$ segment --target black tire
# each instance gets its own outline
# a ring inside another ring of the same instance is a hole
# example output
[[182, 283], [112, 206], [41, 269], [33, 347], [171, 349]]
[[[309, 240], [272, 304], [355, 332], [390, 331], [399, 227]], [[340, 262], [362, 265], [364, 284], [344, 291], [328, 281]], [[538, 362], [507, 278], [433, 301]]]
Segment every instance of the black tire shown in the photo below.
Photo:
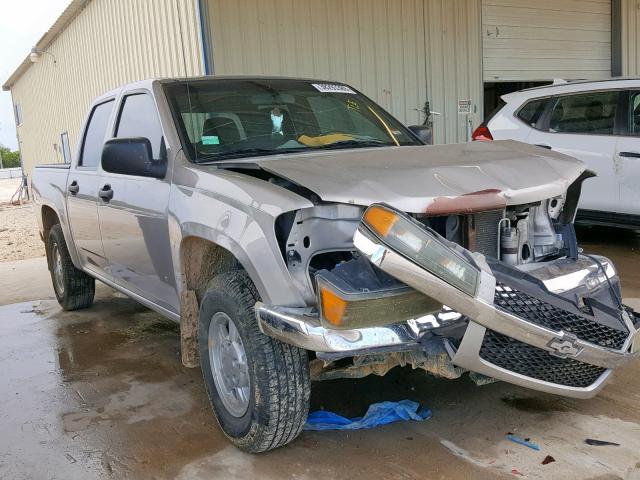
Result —
[[[218, 275], [210, 282], [201, 302], [198, 334], [199, 354], [205, 385], [214, 413], [223, 432], [238, 448], [251, 453], [264, 452], [287, 444], [298, 436], [307, 418], [310, 394], [309, 362], [306, 351], [271, 338], [263, 334], [258, 328], [254, 307], [259, 296], [247, 273], [241, 270]], [[234, 416], [224, 404], [215, 382], [209, 347], [209, 326], [214, 315], [226, 314], [233, 321], [244, 346], [249, 379], [248, 408], [242, 416]]]
[[[84, 272], [76, 268], [71, 259], [60, 224], [56, 224], [51, 228], [47, 240], [46, 249], [48, 264], [56, 297], [62, 308], [67, 311], [87, 308], [92, 305], [95, 293], [95, 280]], [[58, 254], [61, 264], [56, 268]]]

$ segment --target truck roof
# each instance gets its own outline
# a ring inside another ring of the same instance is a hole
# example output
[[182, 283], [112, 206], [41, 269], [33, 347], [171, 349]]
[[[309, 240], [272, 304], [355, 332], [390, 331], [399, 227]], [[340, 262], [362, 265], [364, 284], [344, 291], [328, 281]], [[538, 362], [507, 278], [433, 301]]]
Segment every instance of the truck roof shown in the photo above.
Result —
[[97, 97], [94, 103], [98, 103], [101, 100], [115, 96], [123, 90], [130, 90], [140, 88], [144, 88], [151, 89], [152, 83], [157, 82], [163, 84], [181, 83], [207, 81], [223, 81], [236, 80], [240, 81], [255, 80], [265, 81], [266, 80], [284, 80], [306, 82], [336, 83], [343, 84], [344, 82], [335, 81], [317, 78], [308, 78], [281, 76], [254, 75], [209, 75], [205, 76], [181, 77], [162, 77], [152, 78], [124, 84]]

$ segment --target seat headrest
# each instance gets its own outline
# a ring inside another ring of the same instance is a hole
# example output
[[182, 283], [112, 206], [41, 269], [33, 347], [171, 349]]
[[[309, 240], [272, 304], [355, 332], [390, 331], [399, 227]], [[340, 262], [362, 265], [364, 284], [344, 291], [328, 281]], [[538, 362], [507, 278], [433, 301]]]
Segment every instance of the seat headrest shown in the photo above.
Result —
[[206, 119], [203, 125], [203, 133], [202, 131], [203, 136], [208, 135], [217, 135], [219, 128], [224, 126], [229, 123], [234, 124], [230, 119], [222, 117], [212, 117], [207, 119]]
[[241, 134], [236, 123], [231, 119], [225, 116], [215, 116], [206, 119], [203, 126], [202, 136], [217, 136], [221, 144], [228, 143], [233, 143], [239, 141], [241, 138]]

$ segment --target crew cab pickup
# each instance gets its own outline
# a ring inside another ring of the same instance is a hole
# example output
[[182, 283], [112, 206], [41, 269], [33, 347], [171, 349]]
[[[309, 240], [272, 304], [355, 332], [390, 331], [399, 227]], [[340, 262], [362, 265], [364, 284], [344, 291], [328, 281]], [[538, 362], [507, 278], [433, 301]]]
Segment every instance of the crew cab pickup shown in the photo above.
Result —
[[224, 433], [239, 447], [250, 452], [266, 451], [292, 441], [302, 429], [308, 412], [311, 380], [382, 374], [401, 364], [447, 379], [467, 374], [479, 385], [499, 380], [568, 397], [588, 398], [599, 392], [614, 370], [636, 356], [638, 316], [623, 304], [616, 268], [604, 257], [584, 254], [577, 244], [573, 223], [583, 181], [592, 176], [582, 162], [555, 152], [511, 140], [436, 146], [423, 145], [417, 128], [408, 128], [349, 85], [335, 82], [282, 78], [208, 77], [201, 78], [149, 80], [125, 86], [99, 97], [90, 109], [72, 165], [36, 167], [32, 182], [38, 217], [56, 295], [64, 310], [86, 308], [92, 304], [96, 278], [181, 324], [182, 360], [187, 367], [200, 365], [212, 408]]

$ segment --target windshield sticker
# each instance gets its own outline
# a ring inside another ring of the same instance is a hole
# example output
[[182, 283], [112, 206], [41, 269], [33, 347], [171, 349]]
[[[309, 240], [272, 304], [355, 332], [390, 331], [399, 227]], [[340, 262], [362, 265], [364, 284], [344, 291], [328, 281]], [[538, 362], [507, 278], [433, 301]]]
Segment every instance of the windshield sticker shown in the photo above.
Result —
[[359, 104], [355, 101], [351, 99], [347, 99], [346, 102], [347, 109], [355, 111], [359, 111], [360, 109]]
[[322, 83], [318, 84], [315, 83], [311, 85], [320, 92], [325, 93], [337, 93], [356, 94], [356, 92], [349, 87], [345, 85], [335, 84]]
[[203, 136], [201, 137], [202, 141], [202, 145], [219, 145], [220, 141], [218, 136]]
[[283, 114], [277, 106], [271, 110], [272, 131], [272, 135], [283, 135], [282, 129], [283, 119], [284, 118]]

